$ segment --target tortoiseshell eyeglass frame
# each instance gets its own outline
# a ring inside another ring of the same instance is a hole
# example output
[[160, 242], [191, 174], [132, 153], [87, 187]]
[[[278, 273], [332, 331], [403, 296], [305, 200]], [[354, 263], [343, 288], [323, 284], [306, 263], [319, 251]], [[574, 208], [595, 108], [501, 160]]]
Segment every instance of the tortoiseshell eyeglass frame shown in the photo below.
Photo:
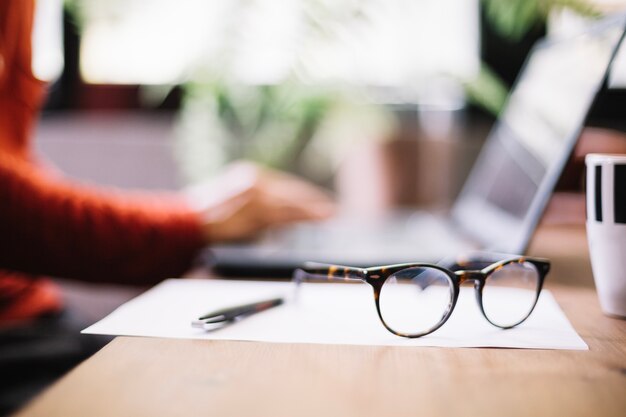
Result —
[[[510, 329], [524, 322], [532, 313], [536, 305], [547, 274], [550, 269], [550, 262], [546, 259], [526, 257], [510, 257], [496, 262], [481, 259], [458, 261], [447, 268], [439, 265], [426, 263], [411, 263], [365, 268], [323, 264], [310, 262], [293, 272], [293, 280], [298, 285], [305, 280], [318, 280], [334, 282], [365, 282], [373, 288], [375, 303], [379, 319], [387, 330], [396, 335], [409, 338], [418, 338], [432, 333], [441, 327], [451, 315], [456, 305], [459, 296], [461, 283], [473, 282], [475, 290], [476, 300], [482, 314], [490, 324], [503, 329]], [[419, 333], [404, 333], [396, 331], [387, 324], [382, 316], [379, 301], [382, 287], [387, 279], [398, 272], [410, 268], [432, 268], [440, 271], [448, 277], [453, 293], [447, 309], [440, 322], [426, 331]], [[517, 263], [522, 264], [526, 262], [533, 264], [538, 273], [538, 279], [534, 301], [527, 315], [513, 325], [503, 326], [495, 323], [488, 318], [483, 307], [483, 291], [486, 281], [491, 274], [510, 264]]]

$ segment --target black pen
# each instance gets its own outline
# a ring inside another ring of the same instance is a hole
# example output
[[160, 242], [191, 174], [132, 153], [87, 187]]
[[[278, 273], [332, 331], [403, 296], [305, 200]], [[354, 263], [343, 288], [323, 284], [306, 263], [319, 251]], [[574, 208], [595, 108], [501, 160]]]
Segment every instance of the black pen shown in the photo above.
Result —
[[204, 314], [196, 320], [192, 322], [192, 326], [204, 328], [207, 325], [220, 324], [234, 321], [241, 318], [264, 311], [273, 307], [283, 304], [284, 300], [283, 298], [275, 298], [257, 302], [220, 309]]

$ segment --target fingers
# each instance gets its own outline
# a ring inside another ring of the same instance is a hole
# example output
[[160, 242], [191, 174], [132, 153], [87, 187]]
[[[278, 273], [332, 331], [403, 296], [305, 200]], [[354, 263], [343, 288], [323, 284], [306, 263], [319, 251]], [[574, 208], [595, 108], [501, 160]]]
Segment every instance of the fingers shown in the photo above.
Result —
[[250, 238], [269, 227], [276, 227], [299, 221], [320, 220], [331, 216], [335, 211], [335, 205], [329, 194], [318, 187], [289, 174], [262, 168], [250, 163], [237, 163], [228, 167], [224, 173], [209, 183], [187, 191], [192, 197], [193, 206], [200, 210], [205, 223], [206, 234], [210, 241], [225, 241]]
[[259, 212], [260, 217], [278, 219], [272, 223], [278, 222], [282, 219], [315, 220], [326, 218], [333, 214], [335, 210], [335, 204], [329, 194], [316, 186], [292, 175], [269, 169], [259, 167], [253, 164], [240, 162], [229, 167], [229, 177], [231, 181], [236, 178], [240, 184], [247, 183], [248, 191], [252, 194], [251, 203]]
[[332, 215], [335, 210], [335, 205], [330, 198], [325, 195], [317, 195], [306, 189], [302, 189], [296, 186], [292, 186], [284, 187], [279, 184], [274, 184], [263, 188], [259, 193], [259, 197], [260, 209], [272, 215], [272, 211], [286, 212], [284, 218], [292, 217], [303, 220], [309, 219], [314, 220], [324, 219]]
[[309, 183], [292, 176], [274, 171], [266, 171], [258, 184], [259, 197], [265, 212], [276, 223], [303, 220], [318, 220], [327, 218], [335, 212], [335, 204], [328, 193]]

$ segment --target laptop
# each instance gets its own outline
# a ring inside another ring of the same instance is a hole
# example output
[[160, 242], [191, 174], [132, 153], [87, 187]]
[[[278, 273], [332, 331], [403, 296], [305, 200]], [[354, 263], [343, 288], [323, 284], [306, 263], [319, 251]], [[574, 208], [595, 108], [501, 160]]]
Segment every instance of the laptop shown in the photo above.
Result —
[[241, 244], [216, 245], [205, 252], [204, 260], [219, 274], [227, 276], [257, 276], [287, 277], [304, 262], [309, 261], [364, 267], [409, 262], [437, 262], [467, 251], [484, 250], [520, 254], [524, 253], [555, 185], [571, 153], [587, 115], [598, 91], [606, 81], [608, 70], [624, 35], [625, 17], [620, 15], [602, 21], [589, 30], [574, 37], [544, 40], [534, 46], [500, 116], [489, 135], [458, 197], [447, 215], [424, 212], [393, 213], [384, 218], [365, 221], [343, 216], [321, 223], [297, 225], [268, 232], [257, 241]]

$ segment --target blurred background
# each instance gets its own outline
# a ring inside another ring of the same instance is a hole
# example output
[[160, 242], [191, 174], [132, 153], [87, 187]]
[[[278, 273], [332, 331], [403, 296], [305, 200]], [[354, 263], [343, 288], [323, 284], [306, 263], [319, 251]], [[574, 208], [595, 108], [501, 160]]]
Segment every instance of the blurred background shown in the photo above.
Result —
[[[453, 200], [533, 43], [544, 36], [561, 36], [577, 32], [604, 14], [624, 9], [624, 2], [611, 0], [207, 0], [43, 0], [37, 2], [34, 71], [41, 78], [50, 82], [49, 96], [37, 133], [37, 149], [68, 175], [86, 181], [125, 188], [176, 189], [212, 175], [229, 161], [244, 158], [300, 175], [335, 191], [345, 207], [376, 211], [393, 205], [446, 209]], [[620, 53], [609, 82], [593, 110], [588, 124], [626, 131], [626, 119], [619, 111], [626, 106], [626, 49]], [[363, 192], [371, 197], [372, 204], [362, 208]], [[577, 178], [568, 187], [578, 187]]]

